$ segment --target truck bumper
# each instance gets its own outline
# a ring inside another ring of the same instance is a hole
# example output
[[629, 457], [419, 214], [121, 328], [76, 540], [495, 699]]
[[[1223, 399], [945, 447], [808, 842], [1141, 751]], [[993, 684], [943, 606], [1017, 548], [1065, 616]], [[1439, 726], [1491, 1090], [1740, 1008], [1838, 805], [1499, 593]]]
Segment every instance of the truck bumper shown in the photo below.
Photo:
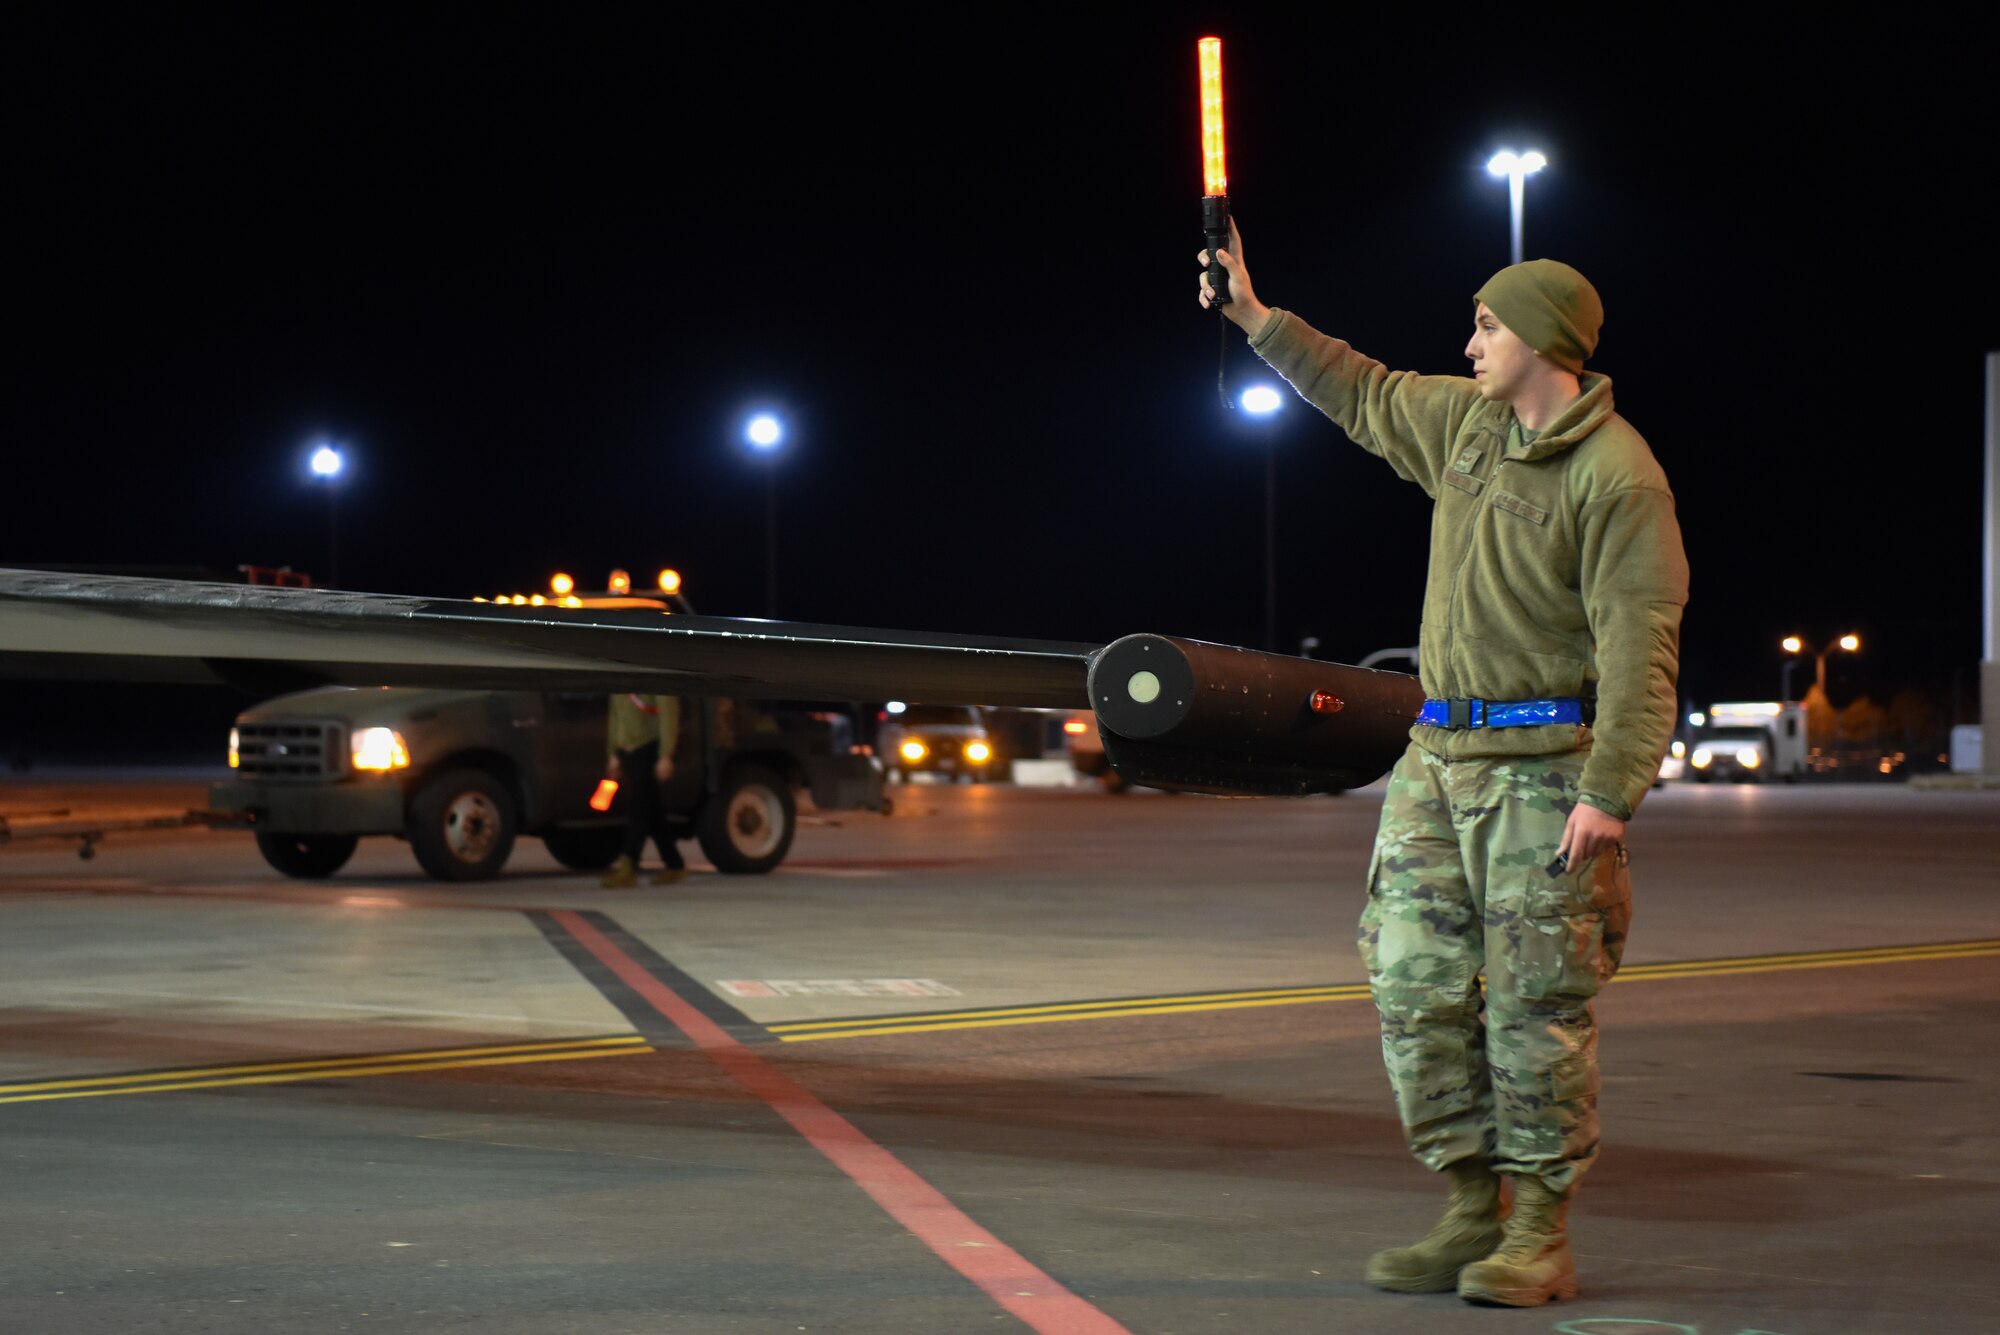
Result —
[[873, 757], [857, 755], [808, 757], [804, 763], [809, 787], [815, 807], [822, 810], [859, 809], [883, 810], [884, 771]]
[[236, 824], [276, 833], [369, 835], [402, 833], [404, 829], [404, 792], [395, 780], [308, 784], [236, 780], [212, 786], [209, 803], [214, 812], [234, 814], [234, 822], [225, 817], [218, 824]]

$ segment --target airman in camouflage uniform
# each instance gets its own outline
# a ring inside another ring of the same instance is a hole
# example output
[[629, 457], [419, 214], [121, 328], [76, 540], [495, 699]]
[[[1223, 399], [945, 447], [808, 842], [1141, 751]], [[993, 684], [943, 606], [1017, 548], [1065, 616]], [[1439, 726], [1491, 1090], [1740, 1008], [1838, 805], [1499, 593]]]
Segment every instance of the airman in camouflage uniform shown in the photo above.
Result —
[[1256, 298], [1237, 252], [1218, 252], [1233, 291], [1224, 312], [1250, 334], [1253, 348], [1314, 405], [1435, 500], [1419, 666], [1429, 703], [1387, 785], [1359, 938], [1379, 1012], [1385, 1062], [1412, 1153], [1452, 1183], [1446, 1215], [1423, 1241], [1371, 1257], [1368, 1280], [1399, 1292], [1456, 1290], [1469, 1301], [1526, 1307], [1577, 1295], [1566, 1205], [1598, 1149], [1596, 1034], [1590, 1001], [1617, 970], [1632, 909], [1623, 831], [1655, 776], [1674, 724], [1679, 621], [1687, 596], [1687, 569], [1668, 483], [1644, 441], [1613, 409], [1609, 378], [1583, 371], [1603, 317], [1595, 289], [1570, 267], [1542, 259], [1501, 271], [1476, 294], [1472, 379], [1393, 372]]

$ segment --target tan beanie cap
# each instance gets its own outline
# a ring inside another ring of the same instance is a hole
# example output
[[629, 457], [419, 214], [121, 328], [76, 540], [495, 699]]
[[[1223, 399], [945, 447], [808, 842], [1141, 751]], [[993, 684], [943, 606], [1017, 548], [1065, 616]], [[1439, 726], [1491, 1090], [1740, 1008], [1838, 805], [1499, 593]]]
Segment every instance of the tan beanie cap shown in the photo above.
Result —
[[1580, 373], [1584, 362], [1594, 353], [1603, 320], [1602, 303], [1594, 287], [1579, 271], [1556, 260], [1539, 259], [1513, 265], [1498, 272], [1475, 294], [1508, 329], [1555, 364], [1572, 373]]

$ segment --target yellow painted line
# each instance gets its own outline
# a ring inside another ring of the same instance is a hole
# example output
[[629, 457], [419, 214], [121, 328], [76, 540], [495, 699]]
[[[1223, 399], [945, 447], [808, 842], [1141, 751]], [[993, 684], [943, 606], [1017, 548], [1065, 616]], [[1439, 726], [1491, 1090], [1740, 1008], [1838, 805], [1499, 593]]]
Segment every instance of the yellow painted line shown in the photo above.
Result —
[[1957, 942], [1933, 943], [1906, 946], [1853, 948], [1818, 952], [1793, 952], [1771, 955], [1735, 957], [1629, 966], [1619, 976], [1642, 976], [1677, 970], [1703, 970], [1722, 967], [1734, 969], [1749, 966], [1767, 965], [1795, 967], [1802, 962], [1863, 963], [1887, 959], [1923, 958], [1936, 954], [1988, 953], [2000, 949], [2000, 938]]
[[1755, 963], [1718, 962], [1705, 967], [1639, 968], [1621, 971], [1613, 981], [1643, 981], [1851, 967], [1900, 962], [1991, 957], [2000, 956], [2000, 945], [1990, 948], [1950, 952], [1933, 951]]
[[639, 1048], [627, 1047], [530, 1053], [505, 1056], [372, 1066], [329, 1067], [306, 1071], [286, 1071], [212, 1079], [169, 1081], [147, 1085], [20, 1094], [0, 1097], [0, 1104], [169, 1092], [211, 1088], [292, 1082], [331, 1076], [350, 1078], [401, 1074], [410, 1072], [621, 1056], [634, 1051], [651, 1051], [650, 1046]]
[[[1366, 983], [1164, 998], [1012, 1008], [842, 1021], [799, 1022], [767, 1026], [770, 1032], [787, 1043], [891, 1034], [909, 1034], [1144, 1015], [1175, 1014], [1370, 998]], [[1701, 977], [1859, 966], [1879, 963], [2000, 956], [2000, 938], [1910, 946], [1851, 949], [1626, 966], [1614, 981]]]
[[415, 1051], [397, 1054], [378, 1054], [200, 1068], [188, 1068], [132, 1074], [56, 1079], [14, 1084], [0, 1084], [0, 1094], [79, 1088], [96, 1088], [115, 1085], [282, 1072], [295, 1073], [297, 1078], [354, 1065], [383, 1066], [393, 1063], [434, 1062], [442, 1059], [469, 1058], [601, 1047], [645, 1046], [646, 1040], [637, 1034], [607, 1038]]
[[1365, 993], [1367, 984], [1348, 984], [1147, 998], [1068, 1003], [955, 1012], [928, 1012], [918, 1016], [899, 1016], [812, 1022], [788, 1022], [766, 1026], [772, 1033], [789, 1033], [815, 1029], [852, 1029], [873, 1026], [900, 1025], [917, 1020], [935, 1021], [1067, 1013], [1080, 1010], [1096, 1012], [1198, 1002], [1247, 1000], [1290, 997], [1318, 998], [1330, 993], [1344, 993], [1358, 987]]
[[919, 1033], [1124, 1017], [1136, 1015], [1159, 1015], [1314, 1003], [1369, 998], [1370, 992], [1366, 985], [1353, 988], [1329, 989], [1309, 995], [1271, 996], [1232, 1001], [1134, 1006], [1111, 1010], [1073, 1010], [1060, 1013], [1008, 1016], [925, 1024], [920, 1016], [894, 1026], [777, 1035], [787, 1043], [832, 1039]]

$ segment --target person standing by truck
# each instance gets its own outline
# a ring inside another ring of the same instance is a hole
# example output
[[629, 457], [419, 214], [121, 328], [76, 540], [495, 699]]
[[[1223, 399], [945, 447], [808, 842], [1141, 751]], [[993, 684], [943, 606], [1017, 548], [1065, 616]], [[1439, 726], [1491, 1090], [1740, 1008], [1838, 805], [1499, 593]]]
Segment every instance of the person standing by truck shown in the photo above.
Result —
[[[1473, 295], [1470, 378], [1397, 373], [1255, 297], [1233, 229], [1230, 249], [1217, 252], [1232, 293], [1222, 312], [1246, 332], [1255, 351], [1346, 433], [1435, 500], [1419, 665], [1427, 700], [1386, 791], [1358, 940], [1381, 1019], [1382, 1048], [1410, 1150], [1452, 1184], [1445, 1218], [1417, 1245], [1378, 1252], [1366, 1266], [1369, 1282], [1399, 1292], [1457, 1291], [1467, 1301], [1524, 1307], [1576, 1296], [1578, 1284], [1567, 1234], [1567, 1205], [1598, 1150], [1596, 1031], [1590, 1001], [1617, 969], [1631, 912], [1624, 829], [1656, 776], [1675, 723], [1679, 628], [1689, 575], [1668, 481], [1645, 441], [1614, 411], [1610, 378], [1584, 371], [1604, 318], [1597, 291], [1573, 267], [1543, 258], [1503, 269]], [[1210, 274], [1202, 274], [1199, 304], [1211, 307]], [[1502, 1207], [1502, 1181], [1512, 1183], [1511, 1213]]]
[[651, 878], [654, 885], [675, 884], [688, 874], [673, 831], [666, 819], [660, 790], [674, 775], [674, 754], [680, 734], [681, 702], [677, 696], [621, 693], [610, 698], [606, 773], [620, 785], [617, 801], [627, 820], [623, 852], [600, 881], [606, 888], [625, 888], [637, 884], [638, 866], [649, 838], [658, 847], [664, 866]]

